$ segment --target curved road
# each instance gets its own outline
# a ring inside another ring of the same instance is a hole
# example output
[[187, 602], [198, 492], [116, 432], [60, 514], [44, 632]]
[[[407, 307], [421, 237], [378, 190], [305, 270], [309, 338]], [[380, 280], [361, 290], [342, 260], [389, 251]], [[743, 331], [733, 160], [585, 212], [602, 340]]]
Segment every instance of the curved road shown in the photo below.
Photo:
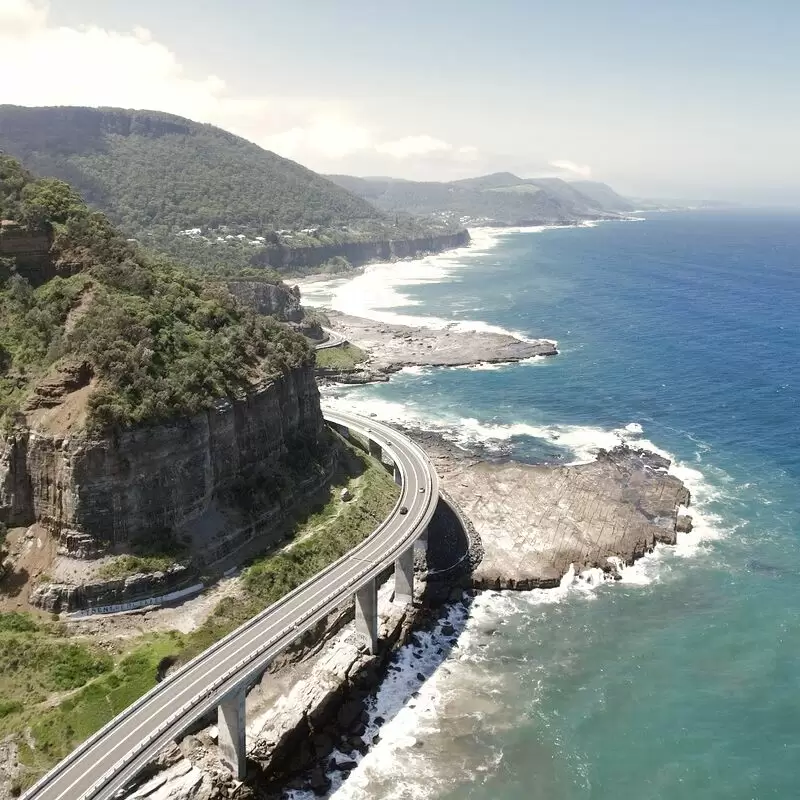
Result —
[[[255, 680], [277, 654], [321, 618], [350, 599], [356, 590], [387, 567], [421, 535], [433, 515], [438, 498], [438, 477], [426, 456], [416, 444], [387, 426], [352, 414], [326, 412], [327, 422], [345, 427], [381, 444], [402, 473], [401, 495], [389, 517], [360, 545], [204, 652], [146, 694], [75, 750], [23, 796], [25, 800], [67, 800], [111, 798], [133, 778], [137, 772], [168, 743], [181, 735], [195, 720], [214, 709], [223, 697]], [[400, 514], [403, 505], [409, 512]]]
[[340, 346], [346, 343], [347, 339], [341, 334], [331, 329], [322, 327], [322, 329], [329, 337], [326, 341], [315, 345], [315, 350], [322, 350]]

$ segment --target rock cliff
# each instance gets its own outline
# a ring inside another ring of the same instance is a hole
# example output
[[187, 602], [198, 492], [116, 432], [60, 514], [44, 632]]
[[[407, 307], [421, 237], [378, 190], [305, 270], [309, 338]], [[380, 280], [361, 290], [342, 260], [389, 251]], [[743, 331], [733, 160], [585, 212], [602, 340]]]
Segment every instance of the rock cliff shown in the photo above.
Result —
[[335, 257], [345, 257], [352, 265], [357, 266], [376, 261], [389, 261], [420, 256], [429, 253], [437, 253], [469, 244], [470, 238], [467, 230], [462, 230], [454, 233], [437, 235], [422, 238], [399, 240], [382, 240], [355, 242], [344, 242], [340, 244], [310, 247], [288, 247], [284, 245], [269, 245], [254, 256], [253, 263], [262, 266], [270, 266], [279, 270], [300, 269], [319, 266]]
[[259, 314], [267, 316], [272, 316], [282, 321], [299, 323], [303, 320], [304, 312], [300, 305], [300, 292], [296, 286], [291, 288], [284, 284], [273, 284], [252, 280], [226, 280], [226, 287], [239, 301]]
[[50, 255], [52, 240], [49, 232], [33, 232], [16, 222], [9, 220], [0, 220], [0, 259], [13, 258], [17, 272], [29, 280], [32, 285], [37, 286], [45, 282], [56, 275], [57, 271]]
[[109, 438], [93, 439], [81, 434], [65, 435], [34, 429], [19, 430], [0, 440], [0, 521], [15, 526], [41, 523], [60, 539], [63, 549], [85, 556], [87, 550], [112, 548], [182, 526], [206, 512], [214, 500], [249, 485], [254, 475], [263, 476], [268, 491], [271, 481], [278, 485], [284, 472], [283, 461], [291, 451], [305, 447], [316, 449], [324, 427], [312, 367], [294, 369], [280, 378], [260, 386], [239, 400], [220, 400], [214, 408], [190, 418], [128, 430]]

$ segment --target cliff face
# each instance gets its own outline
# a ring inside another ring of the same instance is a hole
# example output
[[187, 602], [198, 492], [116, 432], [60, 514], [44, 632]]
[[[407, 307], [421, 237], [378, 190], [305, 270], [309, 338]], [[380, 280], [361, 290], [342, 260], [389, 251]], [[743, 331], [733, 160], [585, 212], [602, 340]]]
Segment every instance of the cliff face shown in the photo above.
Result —
[[227, 288], [239, 301], [259, 314], [275, 317], [280, 320], [288, 322], [301, 322], [304, 315], [300, 303], [300, 293], [296, 287], [292, 288], [282, 284], [278, 285], [255, 281], [239, 280], [230, 280], [226, 282]]
[[24, 227], [10, 220], [1, 220], [0, 225], [0, 258], [14, 258], [17, 272], [29, 280], [32, 285], [37, 286], [45, 282], [56, 275], [56, 269], [51, 259], [50, 252], [52, 241], [48, 234], [39, 232], [31, 232]]
[[0, 520], [12, 525], [29, 525], [38, 521], [59, 536], [63, 548], [85, 554], [95, 546], [101, 549], [182, 526], [207, 510], [213, 500], [235, 490], [254, 475], [280, 474], [283, 457], [304, 442], [315, 448], [324, 426], [312, 367], [297, 369], [235, 401], [220, 401], [214, 409], [186, 419], [155, 426], [132, 429], [112, 438], [90, 440], [81, 435], [65, 438], [33, 430], [0, 439]]
[[376, 261], [388, 261], [419, 256], [429, 253], [437, 253], [469, 244], [470, 238], [467, 229], [455, 233], [439, 235], [415, 239], [354, 242], [347, 242], [335, 245], [293, 248], [282, 245], [269, 245], [254, 257], [254, 264], [268, 266], [281, 270], [319, 266], [336, 256], [346, 258], [352, 265], [357, 266]]

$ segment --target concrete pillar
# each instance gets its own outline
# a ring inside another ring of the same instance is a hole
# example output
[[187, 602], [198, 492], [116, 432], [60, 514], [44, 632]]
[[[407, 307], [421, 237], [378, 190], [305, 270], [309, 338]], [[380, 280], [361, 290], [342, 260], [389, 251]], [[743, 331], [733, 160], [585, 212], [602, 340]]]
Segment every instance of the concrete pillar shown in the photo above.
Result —
[[415, 543], [415, 547], [418, 552], [423, 553], [427, 553], [428, 543], [428, 528], [426, 527]]
[[377, 459], [379, 462], [382, 461], [382, 449], [381, 445], [377, 442], [369, 438], [368, 447], [370, 455]]
[[237, 780], [243, 780], [246, 776], [246, 754], [245, 727], [246, 723], [245, 700], [246, 694], [244, 688], [240, 688], [223, 698], [218, 707], [218, 745], [222, 761], [230, 770]]
[[373, 654], [377, 652], [378, 636], [378, 615], [377, 586], [376, 579], [373, 578], [361, 587], [355, 594], [355, 626], [357, 638], [367, 646], [369, 653]]
[[402, 486], [402, 475], [399, 467], [396, 463], [394, 466], [394, 481], [398, 486]]
[[413, 604], [414, 571], [414, 548], [412, 545], [396, 559], [394, 569], [395, 583], [394, 602], [404, 605]]

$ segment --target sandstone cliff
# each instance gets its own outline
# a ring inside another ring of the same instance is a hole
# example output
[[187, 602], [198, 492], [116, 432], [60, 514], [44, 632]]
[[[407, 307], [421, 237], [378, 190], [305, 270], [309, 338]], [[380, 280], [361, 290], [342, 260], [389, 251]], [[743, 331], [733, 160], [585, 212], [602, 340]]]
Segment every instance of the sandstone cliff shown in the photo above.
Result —
[[284, 245], [269, 245], [254, 256], [253, 263], [262, 266], [270, 266], [279, 270], [292, 270], [319, 266], [337, 256], [346, 258], [352, 265], [357, 266], [376, 261], [391, 261], [397, 259], [417, 257], [429, 253], [437, 253], [469, 244], [470, 238], [467, 229], [456, 232], [414, 239], [353, 242], [344, 242], [340, 244], [310, 247], [288, 247]]
[[57, 274], [56, 268], [50, 256], [52, 241], [51, 235], [47, 232], [32, 232], [23, 226], [11, 220], [0, 220], [0, 259], [13, 258], [17, 272], [29, 280], [32, 285], [37, 286], [45, 282]]
[[238, 301], [259, 314], [267, 316], [272, 316], [282, 321], [299, 323], [303, 320], [304, 312], [300, 305], [300, 293], [297, 287], [289, 287], [284, 284], [272, 284], [254, 280], [239, 279], [235, 280], [226, 280], [225, 284], [230, 293], [236, 297]]
[[39, 522], [59, 537], [63, 549], [80, 553], [113, 548], [184, 525], [206, 512], [214, 501], [249, 485], [254, 476], [264, 476], [268, 493], [270, 479], [278, 486], [285, 469], [284, 460], [291, 451], [305, 447], [316, 449], [324, 427], [312, 367], [297, 368], [235, 401], [222, 400], [212, 409], [190, 418], [125, 431], [111, 438], [91, 439], [80, 433], [74, 434], [35, 429], [18, 430], [0, 439], [0, 520], [15, 527]]

